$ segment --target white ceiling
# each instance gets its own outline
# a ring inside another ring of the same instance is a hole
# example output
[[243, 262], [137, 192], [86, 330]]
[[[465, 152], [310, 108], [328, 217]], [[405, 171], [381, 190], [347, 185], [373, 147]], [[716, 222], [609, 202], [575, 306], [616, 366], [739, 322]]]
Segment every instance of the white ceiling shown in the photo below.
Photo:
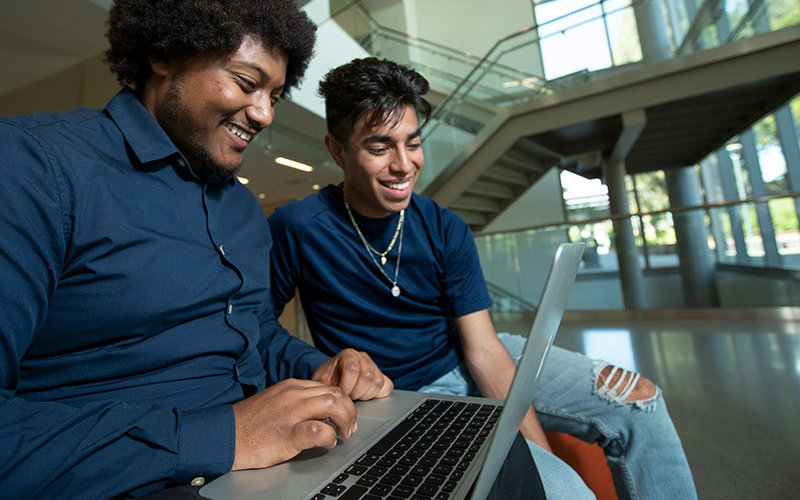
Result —
[[[105, 31], [105, 20], [111, 0], [4, 0], [0, 9], [0, 67], [4, 68], [3, 76], [0, 80], [0, 96], [46, 79], [103, 53], [106, 48]], [[322, 185], [339, 182], [342, 173], [329, 159], [322, 142], [325, 131], [324, 120], [289, 101], [284, 101], [279, 105], [272, 131], [264, 130], [248, 148], [240, 175], [250, 178], [249, 188], [260, 197], [263, 205], [274, 205], [312, 193], [314, 184]], [[306, 173], [275, 164], [274, 159], [278, 154], [315, 166], [314, 172]], [[6, 113], [0, 107], [0, 114]]]

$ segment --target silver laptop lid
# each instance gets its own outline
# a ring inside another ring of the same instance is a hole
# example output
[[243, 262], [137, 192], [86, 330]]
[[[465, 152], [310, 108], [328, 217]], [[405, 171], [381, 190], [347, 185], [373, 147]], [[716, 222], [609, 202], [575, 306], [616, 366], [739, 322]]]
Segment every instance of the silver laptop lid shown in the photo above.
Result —
[[543, 290], [539, 306], [530, 330], [527, 343], [522, 355], [503, 410], [494, 432], [484, 465], [472, 491], [471, 500], [482, 500], [486, 498], [503, 463], [524, 417], [533, 400], [533, 391], [559, 327], [564, 310], [579, 268], [584, 248], [584, 243], [568, 243], [559, 245], [556, 251], [550, 271]]

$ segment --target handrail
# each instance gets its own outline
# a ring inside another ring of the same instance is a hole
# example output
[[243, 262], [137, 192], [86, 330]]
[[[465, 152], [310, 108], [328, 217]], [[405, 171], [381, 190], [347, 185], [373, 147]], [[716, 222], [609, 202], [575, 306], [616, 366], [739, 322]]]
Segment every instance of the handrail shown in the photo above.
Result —
[[685, 206], [642, 212], [638, 211], [624, 214], [610, 214], [606, 216], [578, 219], [530, 226], [509, 230], [481, 231], [474, 233], [474, 237], [530, 231], [535, 231], [566, 226], [585, 225], [612, 220], [620, 220], [635, 217], [653, 216], [668, 213], [679, 213], [718, 208], [723, 208], [754, 203], [765, 203], [775, 199], [790, 198], [800, 199], [800, 191], [756, 197], [752, 197], [742, 200], [736, 200]]
[[[463, 51], [416, 35], [412, 35], [393, 28], [381, 25], [363, 6], [360, 0], [354, 0], [337, 10], [326, 20], [331, 20], [348, 10], [354, 9], [363, 16], [372, 31], [388, 38], [394, 36], [396, 41], [403, 42], [410, 46], [413, 44], [430, 52], [445, 57], [456, 58], [460, 62], [473, 68], [481, 64], [482, 59], [467, 51]], [[503, 64], [497, 64], [493, 67], [499, 70], [503, 70], [518, 77], [536, 77], [536, 75], [528, 74], [517, 69]]]
[[[536, 30], [538, 40], [552, 36], [552, 33], [544, 37], [538, 36], [538, 30], [543, 27], [563, 20], [577, 13], [588, 10], [597, 6], [599, 4], [591, 4], [554, 18], [544, 23], [537, 23], [506, 36], [499, 38], [481, 59], [479, 63], [472, 69], [462, 81], [437, 107], [432, 114], [428, 123], [432, 122], [439, 123], [442, 118], [443, 111], [465, 85], [469, 82], [471, 78], [486, 61], [487, 63], [493, 52], [508, 41]], [[579, 22], [569, 27], [573, 28], [587, 23], [598, 18], [591, 18]], [[519, 47], [519, 45], [507, 49], [499, 53], [498, 59], [504, 55]], [[604, 13], [606, 15], [620, 11], [628, 7], [626, 5]], [[635, 0], [631, 2], [631, 6], [635, 4], [639, 1], [649, 1], [647, 0]], [[424, 132], [431, 134], [433, 129], [430, 129]], [[475, 87], [473, 86], [464, 93], [468, 93]]]
[[755, 16], [764, 6], [764, 0], [752, 0], [749, 5], [748, 12], [743, 17], [737, 25], [731, 32], [727, 38], [725, 43], [729, 43], [736, 40], [739, 34], [751, 21]]

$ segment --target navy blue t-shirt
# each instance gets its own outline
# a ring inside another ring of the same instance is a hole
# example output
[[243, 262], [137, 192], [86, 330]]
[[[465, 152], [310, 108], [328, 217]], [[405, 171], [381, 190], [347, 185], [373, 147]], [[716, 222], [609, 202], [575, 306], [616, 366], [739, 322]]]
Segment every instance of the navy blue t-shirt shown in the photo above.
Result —
[[[340, 186], [329, 186], [318, 193], [281, 207], [268, 219], [273, 237], [271, 287], [276, 313], [280, 313], [297, 288], [315, 344], [324, 353], [332, 355], [348, 346], [368, 352], [397, 388], [414, 390], [435, 380], [458, 364], [461, 356], [454, 318], [490, 307], [491, 303], [481, 269], [473, 237], [466, 223], [457, 215], [428, 198], [414, 194], [406, 211], [402, 236], [389, 253], [383, 269], [390, 278], [394, 277], [398, 251], [401, 255], [397, 284], [402, 293], [397, 297], [391, 295], [391, 281], [379, 271], [351, 223], [344, 207], [342, 190]], [[364, 218], [354, 212], [358, 225], [372, 247], [381, 251], [388, 247], [397, 226], [399, 214], [380, 219]]]

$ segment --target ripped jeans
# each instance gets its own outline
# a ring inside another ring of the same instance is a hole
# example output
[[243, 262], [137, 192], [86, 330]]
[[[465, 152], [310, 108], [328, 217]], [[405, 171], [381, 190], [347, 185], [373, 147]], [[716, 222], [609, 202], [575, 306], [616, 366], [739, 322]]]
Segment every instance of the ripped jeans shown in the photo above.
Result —
[[[679, 438], [671, 420], [659, 388], [655, 389], [654, 397], [628, 403], [627, 397], [635, 386], [634, 374], [614, 370], [606, 364], [577, 353], [553, 346], [535, 390], [534, 405], [542, 426], [546, 431], [565, 432], [588, 442], [600, 444], [605, 450], [619, 499], [696, 499], [697, 495], [691, 473]], [[548, 500], [592, 498], [592, 493], [568, 465], [529, 440], [529, 447], [539, 470]], [[469, 375], [467, 368], [461, 365], [431, 384], [421, 388], [421, 392], [467, 395], [480, 395], [477, 386]], [[519, 361], [526, 341], [524, 337], [500, 332], [498, 336], [515, 362]]]

